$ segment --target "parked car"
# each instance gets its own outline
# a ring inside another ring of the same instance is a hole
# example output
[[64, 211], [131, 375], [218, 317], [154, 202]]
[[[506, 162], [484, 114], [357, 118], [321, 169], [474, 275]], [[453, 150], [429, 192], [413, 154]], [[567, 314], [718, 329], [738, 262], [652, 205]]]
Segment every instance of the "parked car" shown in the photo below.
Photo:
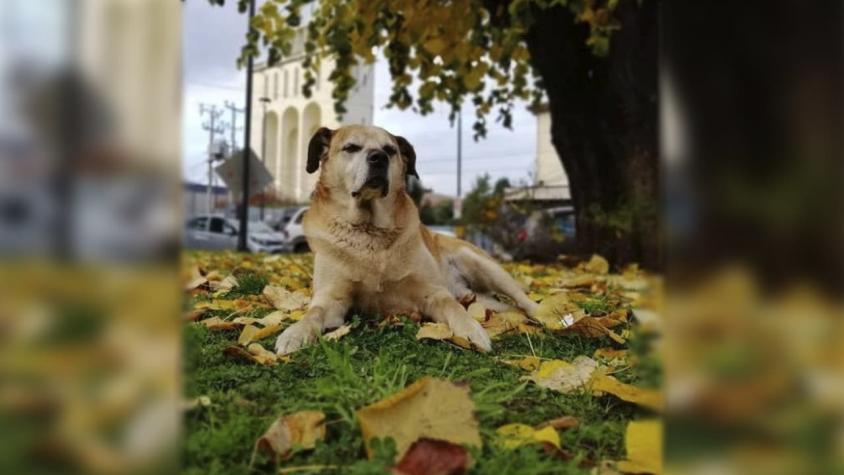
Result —
[[310, 208], [306, 207], [301, 207], [294, 213], [282, 230], [285, 237], [285, 243], [290, 250], [297, 253], [307, 252], [310, 250], [302, 228], [302, 223], [305, 213]]
[[[239, 224], [237, 220], [218, 215], [199, 215], [187, 220], [184, 243], [186, 248], [220, 250], [237, 248]], [[248, 232], [247, 246], [250, 252], [263, 252], [272, 253], [290, 251], [281, 233], [275, 231], [266, 224], [260, 221], [250, 221], [247, 228]]]

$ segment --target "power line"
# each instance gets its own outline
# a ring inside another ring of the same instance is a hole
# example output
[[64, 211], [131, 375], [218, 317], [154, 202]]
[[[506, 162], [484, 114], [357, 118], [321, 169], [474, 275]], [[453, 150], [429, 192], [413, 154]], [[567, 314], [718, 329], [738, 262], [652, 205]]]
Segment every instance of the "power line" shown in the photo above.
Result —
[[236, 91], [240, 92], [243, 91], [244, 87], [238, 86], [229, 86], [227, 85], [210, 83], [194, 81], [189, 81], [185, 83], [187, 86], [196, 85], [203, 87], [215, 89], [220, 89]]

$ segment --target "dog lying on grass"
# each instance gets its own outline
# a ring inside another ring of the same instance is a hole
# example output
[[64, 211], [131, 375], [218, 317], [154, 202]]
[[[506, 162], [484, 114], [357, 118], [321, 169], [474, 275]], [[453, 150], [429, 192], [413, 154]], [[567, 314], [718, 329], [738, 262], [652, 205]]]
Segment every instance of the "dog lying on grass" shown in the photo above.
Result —
[[436, 322], [446, 323], [456, 336], [463, 337], [483, 351], [491, 350], [491, 342], [484, 328], [467, 313], [459, 301], [472, 294], [489, 308], [502, 311], [510, 307], [494, 299], [494, 293], [506, 295], [532, 317], [537, 307], [506, 272], [482, 250], [462, 240], [431, 232], [420, 223], [418, 210], [405, 189], [407, 175], [418, 176], [415, 168], [416, 152], [406, 139], [395, 136], [378, 127], [352, 125], [333, 130], [321, 127], [308, 144], [307, 173], [321, 172], [302, 226], [308, 243], [315, 254], [313, 296], [306, 314], [300, 321], [287, 328], [277, 339], [276, 350], [278, 354], [288, 354], [308, 345], [326, 330], [340, 326], [350, 309], [382, 315], [419, 313]]

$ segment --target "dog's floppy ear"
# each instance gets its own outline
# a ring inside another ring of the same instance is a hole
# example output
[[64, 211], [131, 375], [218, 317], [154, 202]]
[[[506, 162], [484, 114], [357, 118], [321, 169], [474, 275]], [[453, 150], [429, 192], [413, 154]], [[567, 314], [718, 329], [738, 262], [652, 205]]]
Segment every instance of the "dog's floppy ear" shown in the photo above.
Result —
[[332, 130], [325, 127], [322, 127], [315, 132], [308, 145], [308, 156], [306, 170], [309, 173], [313, 173], [318, 170], [322, 156], [325, 154], [329, 146], [333, 132]]
[[416, 158], [414, 147], [403, 137], [399, 136], [394, 136], [399, 148], [400, 154], [407, 158], [407, 167], [406, 174], [420, 178], [415, 168]]

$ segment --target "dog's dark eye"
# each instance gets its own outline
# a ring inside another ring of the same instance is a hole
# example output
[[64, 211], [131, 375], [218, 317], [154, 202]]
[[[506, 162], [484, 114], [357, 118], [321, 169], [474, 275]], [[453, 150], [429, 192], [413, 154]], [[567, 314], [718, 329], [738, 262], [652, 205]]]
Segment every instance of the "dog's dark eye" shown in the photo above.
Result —
[[362, 147], [356, 144], [351, 144], [351, 143], [345, 145], [342, 150], [345, 152], [350, 153], [354, 153], [359, 151], [363, 148]]
[[388, 145], [384, 147], [383, 146], [383, 151], [389, 155], [390, 156], [394, 155], [396, 153], [396, 149], [392, 146]]

